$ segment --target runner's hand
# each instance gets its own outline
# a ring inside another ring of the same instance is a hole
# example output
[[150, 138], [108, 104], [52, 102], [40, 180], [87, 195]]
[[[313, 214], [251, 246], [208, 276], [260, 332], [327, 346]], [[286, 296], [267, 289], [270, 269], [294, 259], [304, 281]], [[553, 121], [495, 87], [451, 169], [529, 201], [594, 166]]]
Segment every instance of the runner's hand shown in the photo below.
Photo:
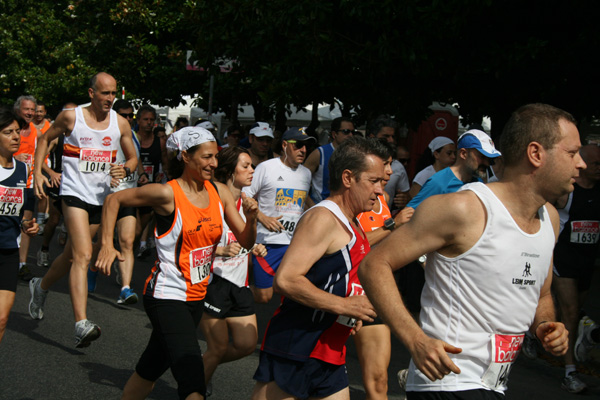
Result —
[[122, 179], [126, 178], [126, 172], [123, 165], [113, 164], [111, 162], [110, 167], [110, 171], [109, 173], [112, 178], [118, 179]]
[[100, 250], [95, 264], [96, 268], [102, 272], [105, 276], [110, 276], [111, 268], [115, 257], [122, 262], [126, 259], [116, 250], [112, 244], [109, 245], [103, 245]]
[[567, 353], [568, 345], [568, 336], [569, 334], [562, 322], [541, 322], [537, 328], [535, 334], [540, 340], [545, 350], [551, 353], [555, 356], [561, 356]]
[[252, 254], [257, 257], [265, 257], [267, 254], [268, 253], [266, 247], [262, 244], [256, 244], [252, 250]]
[[58, 188], [60, 186], [62, 174], [54, 171], [51, 171], [50, 174], [50, 186]]
[[415, 210], [411, 207], [404, 207], [394, 218], [394, 220], [397, 226], [404, 224], [408, 222], [409, 222], [413, 215]]
[[462, 349], [453, 346], [443, 341], [431, 338], [422, 332], [408, 347], [416, 367], [432, 381], [441, 379], [452, 372], [460, 374], [460, 369], [452, 362], [447, 353], [456, 354], [462, 352]]
[[372, 322], [377, 315], [374, 308], [368, 299], [366, 295], [358, 295], [356, 296], [351, 296], [343, 298], [344, 302], [344, 311], [339, 314], [343, 315], [365, 321]]
[[253, 198], [247, 196], [243, 191], [241, 194], [242, 203], [242, 207], [245, 215], [247, 219], [253, 219], [258, 217], [259, 210], [257, 201]]
[[242, 248], [240, 244], [237, 242], [233, 242], [228, 245], [223, 247], [223, 257], [232, 257], [237, 256]]
[[279, 220], [284, 216], [281, 215], [277, 217], [270, 217], [265, 215], [261, 213], [259, 216], [258, 221], [267, 229], [272, 232], [280, 232], [285, 229], [284, 227]]
[[22, 222], [22, 228], [24, 232], [25, 233], [29, 236], [32, 237], [37, 235], [39, 231], [39, 226], [36, 221], [36, 217], [31, 220], [27, 220], [24, 222]]
[[41, 172], [39, 173], [34, 173], [34, 192], [35, 196], [39, 199], [43, 199], [47, 197], [47, 196], [44, 190], [44, 185], [48, 187], [50, 186], [50, 184], [47, 178]]

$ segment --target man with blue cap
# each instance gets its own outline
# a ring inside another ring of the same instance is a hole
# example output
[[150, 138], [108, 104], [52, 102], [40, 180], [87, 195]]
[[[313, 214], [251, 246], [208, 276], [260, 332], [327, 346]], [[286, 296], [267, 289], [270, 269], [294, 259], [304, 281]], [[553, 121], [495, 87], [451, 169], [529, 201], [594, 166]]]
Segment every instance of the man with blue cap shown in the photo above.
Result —
[[455, 164], [438, 172], [426, 181], [421, 190], [407, 205], [409, 207], [417, 208], [423, 200], [433, 195], [451, 193], [455, 192], [466, 183], [477, 181], [482, 181], [486, 178], [488, 167], [493, 163], [493, 159], [501, 156], [501, 153], [495, 149], [493, 141], [484, 131], [473, 129], [462, 134], [459, 138], [457, 146], [458, 150]]

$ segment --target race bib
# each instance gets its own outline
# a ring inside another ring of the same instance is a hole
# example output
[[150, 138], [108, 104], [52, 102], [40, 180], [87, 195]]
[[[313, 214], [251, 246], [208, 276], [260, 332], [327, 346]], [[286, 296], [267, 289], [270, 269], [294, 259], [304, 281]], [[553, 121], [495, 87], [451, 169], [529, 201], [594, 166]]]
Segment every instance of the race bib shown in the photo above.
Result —
[[19, 216], [22, 207], [24, 203], [24, 188], [16, 188], [1, 186], [0, 184], [0, 216]]
[[154, 166], [152, 165], [143, 165], [143, 169], [144, 171], [147, 175], [148, 181], [149, 183], [153, 182], [154, 176]]
[[88, 149], [81, 149], [79, 161], [78, 165], [79, 171], [86, 173], [95, 172], [103, 172], [108, 173], [110, 170], [110, 164], [112, 160], [112, 151], [108, 150]]
[[487, 370], [482, 377], [482, 383], [487, 387], [494, 390], [500, 389], [505, 390], [507, 385], [510, 370], [520, 351], [524, 338], [524, 334], [513, 335], [509, 334], [495, 334], [491, 336], [491, 346], [492, 352], [491, 363]]
[[[336, 322], [342, 325], [352, 328], [356, 325], [358, 319], [350, 317], [342, 315], [341, 315], [337, 318]], [[352, 288], [350, 293], [349, 296], [353, 296], [364, 295], [364, 290], [360, 284], [356, 283], [352, 283]]]
[[277, 188], [276, 193], [275, 208], [275, 212], [284, 216], [279, 222], [283, 225], [285, 232], [293, 233], [304, 208], [304, 202], [307, 196], [307, 191], [297, 189]]
[[26, 158], [24, 162], [26, 165], [30, 167], [33, 166], [34, 159], [34, 155], [30, 154], [23, 154], [27, 157]]
[[571, 243], [590, 244], [594, 244], [598, 243], [600, 230], [600, 225], [598, 221], [571, 221], [571, 235], [570, 239]]
[[208, 246], [206, 247], [192, 250], [190, 253], [190, 269], [191, 283], [196, 284], [200, 283], [208, 277], [210, 273], [213, 257], [213, 250], [214, 246]]

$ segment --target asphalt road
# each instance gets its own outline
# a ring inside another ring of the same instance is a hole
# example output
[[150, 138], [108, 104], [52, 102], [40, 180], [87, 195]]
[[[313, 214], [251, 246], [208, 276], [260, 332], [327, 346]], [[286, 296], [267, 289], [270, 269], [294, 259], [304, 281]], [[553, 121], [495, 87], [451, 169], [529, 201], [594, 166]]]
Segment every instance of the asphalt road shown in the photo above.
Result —
[[[151, 328], [141, 303], [130, 306], [116, 305], [119, 289], [112, 277], [99, 277], [97, 291], [89, 296], [88, 317], [102, 327], [102, 336], [87, 349], [74, 348], [74, 325], [66, 278], [52, 288], [47, 298], [44, 320], [35, 321], [30, 318], [27, 309], [30, 297], [28, 286], [23, 282], [19, 284], [16, 299], [0, 349], [0, 399], [118, 399], [121, 392], [148, 340]], [[542, 399], [578, 399], [583, 395], [570, 395], [559, 388], [563, 373], [559, 360], [546, 354], [532, 361], [521, 355], [511, 372], [507, 399], [529, 400]], [[258, 362], [258, 351], [242, 360], [219, 366], [214, 376], [212, 400], [231, 399], [249, 399], [254, 383], [252, 377]], [[392, 359], [389, 371], [389, 399], [402, 399], [395, 375], [397, 371], [408, 366], [409, 355], [402, 345], [394, 339], [392, 349]], [[584, 398], [600, 399], [600, 351], [596, 350], [593, 355], [595, 359], [582, 366], [582, 379], [590, 386]], [[352, 400], [365, 399], [354, 343], [349, 339], [347, 363]], [[168, 371], [157, 383], [149, 399], [177, 399], [176, 383]], [[595, 320], [600, 321], [600, 271], [597, 270], [586, 310]], [[270, 304], [257, 306], [257, 311], [260, 339], [270, 317], [277, 306], [278, 300], [274, 299]], [[133, 285], [138, 295], [151, 266], [149, 261], [136, 262]], [[42, 239], [36, 237], [32, 243], [29, 259], [32, 271], [37, 276], [42, 276], [47, 269], [35, 266], [35, 253]], [[62, 249], [55, 242], [51, 250], [51, 259], [55, 258]], [[202, 349], [206, 348], [205, 342], [201, 340]]]

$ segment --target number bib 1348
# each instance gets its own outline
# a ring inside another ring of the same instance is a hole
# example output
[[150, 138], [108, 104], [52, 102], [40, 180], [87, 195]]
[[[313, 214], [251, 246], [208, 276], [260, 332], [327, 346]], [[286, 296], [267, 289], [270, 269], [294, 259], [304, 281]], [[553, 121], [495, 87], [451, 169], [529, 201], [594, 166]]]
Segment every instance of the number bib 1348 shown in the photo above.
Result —
[[16, 188], [1, 186], [0, 184], [0, 215], [5, 216], [19, 216], [22, 207], [24, 203], [24, 188]]
[[110, 164], [112, 161], [112, 151], [108, 150], [88, 149], [81, 149], [79, 161], [78, 165], [79, 171], [88, 173], [91, 172], [104, 172], [108, 173], [110, 170]]
[[600, 225], [598, 221], [571, 221], [571, 237], [570, 239], [571, 243], [590, 244], [594, 244], [598, 243], [600, 230]]
[[213, 252], [214, 246], [207, 246], [207, 247], [195, 249], [190, 252], [190, 266], [191, 284], [197, 284], [203, 281], [209, 276], [213, 258]]
[[492, 353], [491, 362], [487, 370], [482, 377], [482, 383], [487, 387], [494, 390], [499, 389], [505, 389], [508, 381], [508, 377], [510, 370], [520, 351], [524, 338], [524, 334], [493, 334], [491, 337], [491, 345]]

